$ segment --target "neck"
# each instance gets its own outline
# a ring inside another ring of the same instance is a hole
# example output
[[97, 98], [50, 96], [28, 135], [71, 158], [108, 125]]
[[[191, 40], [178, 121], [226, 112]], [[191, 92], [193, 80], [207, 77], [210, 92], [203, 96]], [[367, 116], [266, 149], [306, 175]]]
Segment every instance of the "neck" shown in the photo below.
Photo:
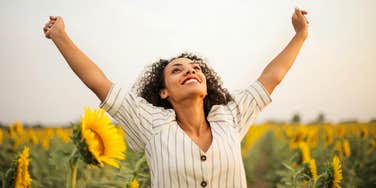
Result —
[[209, 127], [208, 123], [207, 123], [204, 111], [204, 102], [202, 98], [197, 98], [199, 99], [189, 99], [182, 101], [178, 103], [173, 103], [173, 107], [176, 113], [177, 119], [178, 122], [181, 128], [188, 133], [191, 134], [195, 135], [199, 137], [201, 133], [205, 132]]

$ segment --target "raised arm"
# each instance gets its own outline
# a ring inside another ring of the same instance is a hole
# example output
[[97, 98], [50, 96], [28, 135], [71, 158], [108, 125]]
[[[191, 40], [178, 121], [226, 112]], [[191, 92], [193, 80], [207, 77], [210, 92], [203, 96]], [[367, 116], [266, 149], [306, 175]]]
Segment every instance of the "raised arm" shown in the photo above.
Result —
[[302, 46], [308, 35], [308, 22], [304, 15], [308, 13], [303, 10], [295, 9], [292, 18], [292, 22], [294, 29], [296, 33], [295, 35], [281, 53], [272, 60], [266, 67], [263, 71], [261, 75], [257, 80], [262, 83], [267, 91], [271, 94], [274, 89], [283, 79], [290, 68], [294, 62]]
[[76, 46], [65, 31], [64, 23], [62, 18], [58, 16], [59, 17], [50, 16], [50, 20], [43, 29], [46, 38], [51, 39], [57, 47], [73, 71], [88, 88], [92, 90], [101, 101], [104, 101], [109, 90], [111, 86], [111, 81], [108, 79], [100, 68]]

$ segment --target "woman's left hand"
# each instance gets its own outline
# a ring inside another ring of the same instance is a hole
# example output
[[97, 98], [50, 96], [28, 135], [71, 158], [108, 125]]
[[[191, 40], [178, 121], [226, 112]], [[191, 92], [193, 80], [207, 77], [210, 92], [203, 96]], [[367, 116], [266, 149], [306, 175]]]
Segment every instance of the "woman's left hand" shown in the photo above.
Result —
[[292, 17], [292, 23], [294, 27], [294, 29], [297, 35], [299, 35], [304, 38], [306, 38], [308, 35], [308, 25], [309, 23], [305, 16], [308, 12], [304, 11], [306, 10], [301, 10], [297, 8], [296, 7]]

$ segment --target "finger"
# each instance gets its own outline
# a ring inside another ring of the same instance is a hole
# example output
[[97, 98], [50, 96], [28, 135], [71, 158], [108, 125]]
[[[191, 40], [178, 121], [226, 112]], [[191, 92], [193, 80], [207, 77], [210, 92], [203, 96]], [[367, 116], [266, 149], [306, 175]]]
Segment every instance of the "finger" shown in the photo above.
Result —
[[301, 10], [297, 7], [295, 7], [294, 13], [298, 14], [300, 11]]
[[54, 16], [50, 16], [50, 20], [55, 20], [58, 19]]
[[300, 8], [295, 8], [295, 12], [300, 16], [308, 14], [308, 12], [304, 10], [298, 9]]
[[50, 29], [50, 27], [48, 26], [43, 27], [46, 29]]
[[296, 20], [298, 17], [295, 13], [292, 17], [293, 20]]
[[297, 9], [295, 9], [295, 12], [294, 10], [293, 15], [297, 15]]
[[302, 11], [298, 9], [297, 8], [296, 14], [299, 16], [303, 16]]
[[293, 19], [296, 19], [298, 16], [296, 12], [294, 12], [292, 16]]
[[45, 36], [46, 38], [50, 39], [50, 34], [48, 30], [45, 34]]
[[304, 15], [308, 14], [308, 12], [304, 10], [299, 10], [298, 9], [297, 14], [301, 15], [305, 16]]

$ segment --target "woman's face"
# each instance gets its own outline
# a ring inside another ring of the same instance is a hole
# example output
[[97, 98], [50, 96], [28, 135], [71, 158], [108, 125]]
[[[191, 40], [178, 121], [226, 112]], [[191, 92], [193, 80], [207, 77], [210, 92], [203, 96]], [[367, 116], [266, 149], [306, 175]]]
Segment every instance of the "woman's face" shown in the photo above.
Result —
[[165, 88], [161, 90], [160, 95], [162, 99], [166, 99], [170, 101], [170, 103], [178, 102], [186, 99], [199, 97], [204, 99], [207, 94], [207, 88], [205, 75], [203, 73], [199, 64], [187, 58], [177, 58], [170, 62], [165, 68], [163, 74], [164, 78]]

